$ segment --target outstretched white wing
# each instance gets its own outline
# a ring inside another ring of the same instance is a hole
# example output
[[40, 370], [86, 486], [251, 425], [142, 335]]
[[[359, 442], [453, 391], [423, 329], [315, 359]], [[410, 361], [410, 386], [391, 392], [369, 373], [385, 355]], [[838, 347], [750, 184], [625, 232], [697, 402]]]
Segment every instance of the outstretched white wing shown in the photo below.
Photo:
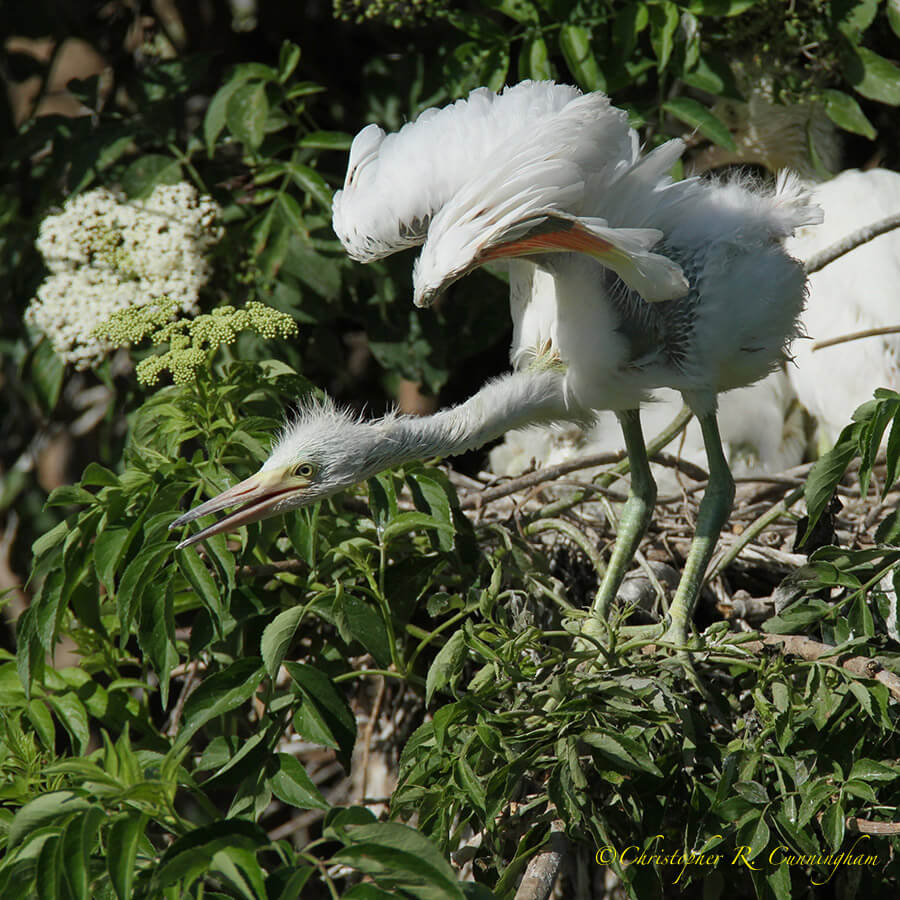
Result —
[[486, 88], [476, 89], [466, 98], [442, 109], [429, 108], [394, 134], [386, 135], [377, 125], [369, 125], [358, 134], [352, 144], [344, 188], [335, 194], [333, 205], [333, 228], [352, 258], [367, 262], [424, 242], [431, 218], [475, 174], [503, 167], [510, 151], [525, 136], [581, 96], [577, 88], [548, 82], [525, 81], [498, 94]]

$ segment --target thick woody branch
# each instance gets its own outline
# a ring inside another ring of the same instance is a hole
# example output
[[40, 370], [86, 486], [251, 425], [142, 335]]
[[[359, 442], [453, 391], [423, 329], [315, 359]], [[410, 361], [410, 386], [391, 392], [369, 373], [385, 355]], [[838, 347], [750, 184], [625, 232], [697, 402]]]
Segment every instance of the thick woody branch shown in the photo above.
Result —
[[535, 856], [530, 860], [513, 900], [547, 900], [550, 896], [570, 844], [563, 831], [563, 824], [561, 820], [554, 820], [551, 824], [551, 832], [546, 849]]

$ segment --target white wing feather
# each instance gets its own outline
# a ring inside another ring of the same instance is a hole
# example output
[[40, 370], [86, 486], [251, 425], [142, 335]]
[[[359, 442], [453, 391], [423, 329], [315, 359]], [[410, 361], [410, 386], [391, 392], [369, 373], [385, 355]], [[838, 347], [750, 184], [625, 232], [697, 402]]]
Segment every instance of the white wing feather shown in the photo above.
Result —
[[516, 145], [515, 135], [530, 132], [543, 121], [552, 117], [581, 95], [577, 88], [548, 82], [523, 82], [497, 95], [484, 87], [471, 92], [468, 97], [442, 109], [426, 109], [415, 121], [387, 136], [375, 125], [366, 126], [353, 141], [344, 189], [335, 194], [333, 208], [333, 228], [352, 257], [367, 262], [423, 242], [432, 216], [472, 177], [473, 170], [494, 168], [503, 163], [503, 147]]

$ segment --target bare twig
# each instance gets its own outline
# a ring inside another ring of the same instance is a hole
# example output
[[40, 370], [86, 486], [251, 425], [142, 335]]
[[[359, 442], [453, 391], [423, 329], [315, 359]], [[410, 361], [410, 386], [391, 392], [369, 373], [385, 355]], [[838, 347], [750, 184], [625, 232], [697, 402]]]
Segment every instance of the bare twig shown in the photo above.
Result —
[[827, 339], [820, 340], [813, 343], [811, 349], [815, 351], [844, 343], [866, 338], [890, 334], [895, 334], [900, 333], [900, 325], [894, 325], [868, 329], [850, 333]]
[[381, 710], [386, 688], [386, 680], [383, 676], [379, 676], [376, 694], [362, 738], [362, 752], [360, 794], [361, 798], [366, 796], [369, 757], [373, 732]]
[[322, 810], [310, 810], [292, 818], [268, 832], [269, 838], [273, 843], [283, 839], [288, 838], [295, 832], [311, 826], [323, 818], [326, 813]]
[[895, 214], [884, 219], [859, 229], [822, 251], [812, 256], [806, 263], [807, 274], [812, 274], [822, 269], [835, 260], [879, 236], [900, 226], [900, 214]]
[[[574, 471], [622, 462], [625, 457], [624, 451], [588, 455], [552, 466], [546, 467], [500, 484], [469, 495], [461, 500], [461, 508], [467, 509], [477, 508], [485, 504], [517, 492], [561, 477]], [[681, 471], [693, 480], [705, 482], [708, 478], [707, 472], [700, 467], [670, 454], [656, 453], [651, 457], [651, 461]]]
[[236, 576], [241, 577], [257, 577], [268, 578], [278, 574], [303, 574], [309, 571], [309, 566], [305, 561], [298, 559], [288, 559], [264, 565], [241, 565], [236, 570]]
[[563, 831], [563, 822], [555, 819], [551, 824], [551, 832], [547, 848], [530, 860], [513, 900], [547, 900], [550, 896], [564, 859], [569, 849], [569, 843]]
[[847, 817], [846, 822], [846, 826], [848, 830], [864, 834], [881, 835], [895, 835], [900, 834], [900, 823], [873, 821], [855, 817]]
[[169, 718], [166, 730], [166, 734], [173, 737], [177, 734], [182, 713], [187, 699], [194, 687], [196, 682], [201, 662], [198, 658], [187, 664], [186, 676], [175, 705]]

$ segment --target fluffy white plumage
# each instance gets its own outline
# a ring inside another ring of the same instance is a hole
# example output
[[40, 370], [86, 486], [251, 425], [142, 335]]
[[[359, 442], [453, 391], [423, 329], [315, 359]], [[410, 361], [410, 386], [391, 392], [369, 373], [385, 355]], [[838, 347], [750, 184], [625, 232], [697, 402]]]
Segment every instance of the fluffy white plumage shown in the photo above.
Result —
[[[656, 491], [647, 463], [637, 410], [655, 387], [679, 390], [698, 417], [711, 474], [695, 537], [671, 611], [671, 637], [682, 642], [712, 548], [732, 502], [733, 482], [723, 456], [715, 416], [717, 393], [753, 383], [778, 368], [796, 331], [805, 295], [805, 270], [784, 249], [784, 239], [801, 226], [822, 221], [796, 176], [780, 175], [774, 192], [759, 191], [739, 181], [672, 180], [668, 173], [684, 150], [675, 140], [642, 157], [624, 115], [599, 94], [572, 97], [553, 85], [524, 83], [500, 97], [554, 99], [516, 132], [480, 93], [439, 113], [425, 114], [398, 134], [392, 149], [398, 159], [403, 144], [420, 164], [399, 170], [380, 158], [383, 142], [371, 130], [358, 136], [344, 193], [335, 205], [334, 229], [352, 255], [362, 259], [423, 243], [414, 271], [414, 301], [425, 306], [455, 281], [485, 263], [509, 259], [514, 365], [557, 365], [565, 371], [562, 399], [572, 418], [576, 411], [611, 409], [619, 416], [634, 475], [615, 550], [595, 604], [595, 613], [605, 613], [649, 518]], [[480, 140], [467, 142], [463, 169], [456, 154], [458, 134], [483, 119]], [[354, 213], [347, 215], [351, 193]]]
[[[423, 242], [414, 277], [415, 300], [422, 305], [474, 267], [499, 258], [526, 256], [529, 261], [513, 263], [514, 363], [546, 351], [547, 341], [566, 367], [570, 401], [586, 409], [636, 408], [652, 388], [667, 386], [691, 393], [707, 411], [714, 409], [714, 393], [760, 379], [777, 365], [803, 303], [803, 271], [782, 249], [781, 240], [799, 226], [819, 220], [795, 179], [782, 177], [774, 194], [752, 191], [739, 182], [672, 181], [668, 173], [684, 149], [676, 140], [642, 157], [625, 115], [600, 94], [583, 95], [555, 84], [525, 82], [490, 100], [483, 90], [438, 112], [426, 113], [394, 135], [375, 142], [366, 128], [356, 139], [362, 149], [351, 159], [345, 191], [335, 201], [334, 228], [352, 256], [363, 257], [367, 240], [377, 236], [379, 254]], [[656, 312], [643, 300], [673, 299], [686, 291], [685, 269], [689, 268], [692, 294]], [[542, 260], [544, 275], [536, 274], [535, 259]], [[540, 285], [528, 298], [528, 280]], [[642, 294], [630, 293], [614, 275]], [[520, 120], [505, 115], [514, 107]]]
[[[895, 229], [861, 246], [809, 277], [809, 300], [801, 322], [810, 339], [794, 344], [795, 364], [787, 370], [797, 396], [818, 422], [823, 444], [832, 445], [858, 405], [870, 400], [876, 387], [896, 388], [900, 382], [900, 335], [885, 335], [813, 350], [813, 342], [882, 326], [900, 325], [900, 232]], [[787, 243], [788, 251], [805, 260], [858, 229], [900, 212], [900, 173], [878, 168], [866, 171], [848, 170], [812, 188], [812, 195], [826, 212], [825, 224], [817, 228], [803, 228]]]
[[[860, 247], [809, 277], [809, 298], [800, 323], [809, 340], [794, 343], [795, 362], [786, 369], [797, 398], [812, 415], [819, 430], [820, 448], [831, 446], [857, 406], [871, 399], [876, 387], [895, 387], [900, 379], [900, 334], [875, 337], [813, 351], [812, 343], [872, 328], [900, 324], [900, 298], [896, 287], [900, 270], [900, 231], [894, 230]], [[775, 104], [772, 78], [753, 64], [736, 63], [734, 67], [747, 102], [722, 101], [715, 110], [731, 126], [735, 151], [711, 145], [691, 159], [695, 171], [732, 163], [757, 163], [773, 171], [787, 165], [801, 174], [812, 199], [824, 212], [824, 225], [814, 228], [803, 228], [785, 243], [791, 254], [804, 261], [859, 229], [900, 211], [900, 173], [884, 169], [848, 170], [824, 181], [825, 173], [840, 169], [841, 139], [820, 103]], [[820, 164], [814, 166], [809, 147], [814, 148]]]
[[[900, 335], [884, 335], [813, 351], [814, 342], [872, 328], [900, 324], [900, 231], [892, 231], [862, 246], [809, 277], [807, 303], [799, 324], [807, 338], [793, 343], [791, 364], [758, 384], [720, 395], [719, 421], [726, 453], [735, 470], [747, 474], [779, 472], [803, 461], [808, 439], [798, 404], [812, 416], [822, 450], [832, 444], [857, 407], [871, 398], [875, 388], [900, 384]], [[729, 101], [715, 107], [718, 115], [733, 126], [734, 152], [712, 145], [691, 158], [694, 171], [731, 163], [758, 163], [773, 171], [787, 165], [801, 173], [812, 201], [823, 209], [824, 225], [800, 228], [785, 244], [792, 256], [804, 261], [864, 226], [900, 212], [900, 173], [883, 169], [847, 170], [824, 182], [809, 158], [810, 141], [829, 170], [839, 168], [840, 144], [836, 130], [818, 104], [783, 105], [774, 103], [763, 79], [744, 82], [748, 103]], [[517, 475], [534, 460], [537, 465], [552, 464], [580, 455], [611, 450], [608, 417], [602, 417], [587, 433], [529, 431], [510, 436], [491, 453], [491, 471], [506, 475]], [[658, 401], [647, 408], [647, 432], [652, 435], [674, 417], [678, 401], [664, 391], [653, 394]], [[702, 464], [702, 441], [696, 421], [688, 428], [681, 452], [687, 460]], [[759, 424], [748, 434], [747, 423]]]
[[176, 525], [242, 501], [242, 509], [183, 543], [316, 499], [395, 464], [418, 456], [447, 455], [474, 448], [503, 432], [535, 421], [582, 420], [595, 410], [617, 410], [632, 467], [631, 493], [620, 523], [619, 538], [593, 611], [604, 615], [651, 515], [656, 489], [647, 462], [637, 409], [652, 389], [665, 386], [680, 390], [699, 417], [711, 475], [682, 581], [670, 609], [670, 639], [682, 644], [704, 572], [733, 497], [733, 482], [722, 454], [715, 418], [716, 393], [761, 379], [781, 363], [806, 295], [803, 267], [785, 252], [782, 240], [796, 228], [820, 217], [794, 178], [781, 177], [774, 192], [759, 191], [737, 181], [672, 180], [668, 173], [684, 148], [675, 140], [642, 157], [626, 116], [599, 93], [586, 95], [558, 84], [525, 82], [495, 97], [482, 89], [444, 110], [428, 111], [391, 138], [370, 125], [354, 139], [344, 190], [335, 197], [334, 228], [352, 256], [366, 261], [415, 244], [424, 244], [414, 272], [415, 302], [425, 306], [461, 276], [488, 262], [510, 261], [515, 342], [511, 359], [524, 370], [488, 384], [462, 406], [419, 419], [393, 417], [367, 424], [335, 420], [334, 410], [304, 417], [284, 434], [264, 468], [255, 476], [180, 518]]
[[429, 108], [394, 134], [387, 135], [374, 123], [363, 128], [352, 142], [344, 187], [333, 198], [333, 225], [351, 257], [364, 263], [422, 243], [432, 217], [470, 177], [473, 159], [488, 158], [506, 143], [558, 111], [581, 94], [576, 88], [547, 82], [537, 84], [525, 82], [497, 94], [484, 87], [471, 92], [467, 98], [441, 109]]

